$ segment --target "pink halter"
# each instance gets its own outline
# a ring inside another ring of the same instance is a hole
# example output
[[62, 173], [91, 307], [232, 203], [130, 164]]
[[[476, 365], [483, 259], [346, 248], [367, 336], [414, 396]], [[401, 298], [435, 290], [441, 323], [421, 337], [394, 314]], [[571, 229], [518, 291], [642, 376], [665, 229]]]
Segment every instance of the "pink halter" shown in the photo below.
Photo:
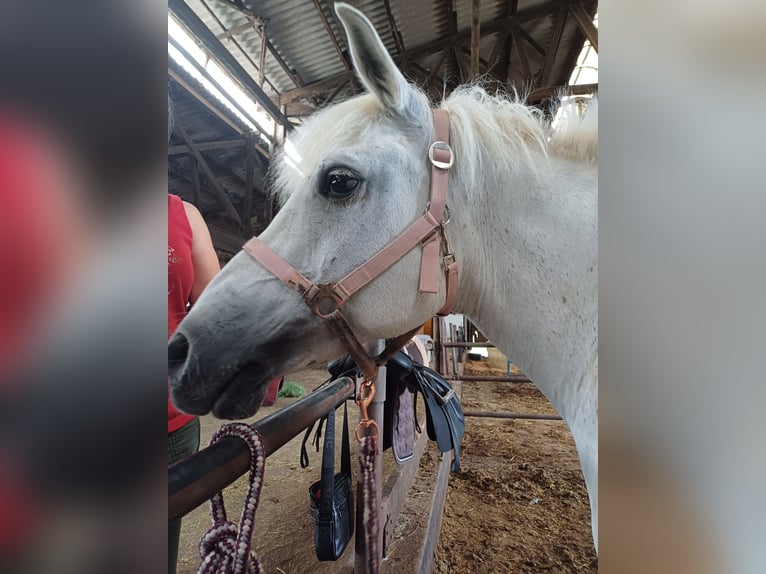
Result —
[[445, 227], [449, 220], [449, 212], [446, 205], [449, 169], [455, 160], [449, 144], [449, 113], [445, 110], [435, 108], [433, 112], [434, 124], [434, 140], [429, 149], [428, 155], [432, 165], [430, 197], [425, 214], [417, 220], [378, 253], [337, 282], [324, 284], [314, 284], [257, 238], [250, 239], [244, 246], [244, 250], [293, 290], [297, 292], [318, 317], [325, 319], [369, 380], [374, 380], [378, 365], [409, 340], [417, 329], [397, 337], [376, 360], [369, 356], [341, 313], [342, 307], [353, 295], [419, 245], [423, 247], [420, 272], [419, 293], [437, 293], [438, 285], [440, 243], [444, 251], [442, 258], [446, 280], [446, 300], [438, 315], [450, 314], [456, 300], [458, 280], [458, 264], [449, 248]]

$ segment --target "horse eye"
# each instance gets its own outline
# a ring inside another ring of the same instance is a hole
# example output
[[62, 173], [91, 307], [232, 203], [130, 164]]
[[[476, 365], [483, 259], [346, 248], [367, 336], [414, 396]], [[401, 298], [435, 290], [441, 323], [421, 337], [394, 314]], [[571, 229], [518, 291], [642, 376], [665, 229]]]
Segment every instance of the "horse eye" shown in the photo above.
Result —
[[327, 173], [325, 188], [322, 190], [324, 195], [331, 199], [348, 199], [356, 190], [361, 182], [361, 178], [353, 172], [347, 169], [332, 169]]

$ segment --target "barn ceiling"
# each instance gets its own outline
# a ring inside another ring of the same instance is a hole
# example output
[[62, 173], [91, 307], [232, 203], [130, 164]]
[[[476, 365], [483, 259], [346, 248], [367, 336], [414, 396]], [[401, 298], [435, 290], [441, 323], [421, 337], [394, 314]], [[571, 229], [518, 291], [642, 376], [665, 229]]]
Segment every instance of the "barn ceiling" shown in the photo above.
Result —
[[[274, 207], [266, 196], [266, 173], [271, 153], [288, 131], [309, 113], [362, 92], [351, 68], [346, 38], [332, 8], [333, 0], [168, 0], [170, 13], [197, 41], [210, 58], [215, 59], [273, 121], [271, 125], [257, 130], [226, 106], [188, 71], [168, 57], [169, 92], [175, 124], [169, 147], [169, 190], [198, 205], [209, 224], [217, 247], [222, 254], [234, 253], [252, 233], [259, 233], [270, 220]], [[593, 21], [598, 0], [349, 0], [369, 17], [395, 61], [408, 79], [425, 90], [435, 102], [459, 85], [481, 75], [495, 86], [527, 92], [531, 103], [544, 104], [561, 86], [566, 86], [586, 38], [597, 52], [599, 42]], [[580, 86], [574, 93], [591, 93], [597, 86]]]

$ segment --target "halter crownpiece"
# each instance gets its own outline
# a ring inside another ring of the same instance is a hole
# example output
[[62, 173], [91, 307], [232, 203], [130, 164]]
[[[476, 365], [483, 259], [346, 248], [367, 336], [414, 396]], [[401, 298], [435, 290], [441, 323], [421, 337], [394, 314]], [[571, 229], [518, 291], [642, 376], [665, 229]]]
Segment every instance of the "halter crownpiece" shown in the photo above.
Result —
[[[325, 320], [353, 358], [368, 380], [374, 380], [378, 365], [401, 347], [418, 329], [395, 338], [375, 360], [369, 355], [341, 313], [342, 308], [350, 297], [392, 266], [418, 245], [422, 245], [419, 293], [438, 293], [438, 273], [443, 264], [446, 281], [446, 296], [444, 305], [437, 314], [446, 316], [452, 309], [456, 300], [458, 280], [458, 264], [449, 248], [445, 227], [449, 220], [449, 212], [446, 205], [449, 171], [454, 162], [454, 155], [449, 144], [449, 113], [445, 110], [436, 108], [433, 112], [434, 126], [434, 140], [428, 150], [428, 156], [432, 165], [430, 195], [425, 213], [378, 253], [335, 283], [319, 284], [313, 283], [257, 238], [253, 237], [244, 245], [243, 249], [301, 297], [316, 315]], [[439, 251], [443, 251], [441, 264], [439, 260]]]

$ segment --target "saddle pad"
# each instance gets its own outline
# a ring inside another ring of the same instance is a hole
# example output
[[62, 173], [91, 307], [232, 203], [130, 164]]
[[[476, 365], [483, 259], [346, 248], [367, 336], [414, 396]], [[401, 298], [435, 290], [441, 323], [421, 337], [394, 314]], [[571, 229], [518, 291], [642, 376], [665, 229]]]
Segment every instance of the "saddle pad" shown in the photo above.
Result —
[[394, 398], [394, 406], [392, 420], [391, 438], [393, 455], [397, 463], [401, 464], [410, 460], [414, 455], [415, 422], [414, 417], [413, 393], [408, 389], [406, 384], [398, 383], [395, 388], [398, 392]]

